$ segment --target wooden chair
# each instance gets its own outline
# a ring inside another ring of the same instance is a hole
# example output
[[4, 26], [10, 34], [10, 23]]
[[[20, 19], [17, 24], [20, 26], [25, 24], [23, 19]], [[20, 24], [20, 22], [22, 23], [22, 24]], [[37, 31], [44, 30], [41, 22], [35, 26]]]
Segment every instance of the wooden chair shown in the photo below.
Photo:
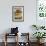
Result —
[[21, 33], [22, 38], [23, 37], [26, 36], [26, 40], [27, 39], [25, 43], [27, 45], [25, 46], [30, 46], [29, 37], [29, 33]]
[[8, 36], [7, 38], [8, 35], [10, 39], [10, 36], [17, 36], [17, 39], [15, 38], [17, 41], [16, 40], [16, 45], [14, 46], [18, 46], [18, 34], [14, 34], [6, 33], [5, 36], [5, 46], [7, 46], [8, 42], [7, 41]]

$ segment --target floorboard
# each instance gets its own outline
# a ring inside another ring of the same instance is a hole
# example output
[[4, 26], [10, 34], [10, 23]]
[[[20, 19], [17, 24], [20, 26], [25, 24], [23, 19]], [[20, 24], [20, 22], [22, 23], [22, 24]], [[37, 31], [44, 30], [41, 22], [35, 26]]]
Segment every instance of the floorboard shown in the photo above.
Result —
[[[15, 42], [9, 42], [7, 46], [16, 46]], [[37, 43], [32, 43], [34, 42], [30, 43], [30, 46], [37, 46]], [[5, 42], [0, 42], [0, 46], [5, 46], [4, 43]], [[46, 46], [46, 44], [45, 42], [44, 45], [41, 46]], [[20, 41], [20, 43], [21, 43], [21, 42]], [[21, 44], [21, 46], [22, 46], [22, 45]], [[24, 46], [25, 46], [25, 45], [24, 44]]]

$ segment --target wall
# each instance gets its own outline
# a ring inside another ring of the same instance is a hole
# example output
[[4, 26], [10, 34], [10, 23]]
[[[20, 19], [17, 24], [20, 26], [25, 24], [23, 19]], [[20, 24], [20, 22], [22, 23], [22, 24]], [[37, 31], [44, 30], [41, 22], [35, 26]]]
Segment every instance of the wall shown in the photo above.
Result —
[[[28, 1], [24, 0], [19, 0], [21, 1], [17, 0], [15, 1], [9, 1], [10, 5], [9, 3], [10, 6], [16, 6], [14, 5], [18, 6], [16, 5], [24, 6], [24, 22], [11, 22], [11, 27], [15, 27], [18, 26], [19, 27], [19, 31], [22, 32], [28, 32], [32, 30], [29, 30], [30, 25], [34, 23], [36, 23], [36, 18], [35, 20], [36, 13], [35, 15], [36, 5], [36, 1], [32, 0], [26, 0]], [[15, 4], [15, 2], [16, 2], [16, 3]], [[13, 5], [11, 5], [11, 4], [12, 4]], [[10, 7], [10, 9], [11, 9], [11, 8]], [[32, 19], [33, 19], [33, 20], [32, 21]]]
[[[30, 26], [33, 24], [36, 24], [36, 0], [0, 0], [0, 34], [3, 34], [5, 32], [10, 32], [9, 28], [13, 27], [17, 27], [15, 26], [19, 27], [19, 32], [30, 32], [31, 37], [32, 36], [32, 32], [33, 32]], [[23, 6], [24, 6], [24, 22], [12, 22], [12, 6], [20, 6], [18, 5]]]

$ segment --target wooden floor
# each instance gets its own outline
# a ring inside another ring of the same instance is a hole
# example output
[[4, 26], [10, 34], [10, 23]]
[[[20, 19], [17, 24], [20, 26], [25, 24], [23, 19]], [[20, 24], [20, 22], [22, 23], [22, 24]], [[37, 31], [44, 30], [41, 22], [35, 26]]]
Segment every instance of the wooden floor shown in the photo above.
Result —
[[[7, 46], [15, 46], [15, 41], [14, 43], [10, 42], [10, 44], [9, 42]], [[32, 43], [34, 42], [30, 43], [30, 46], [37, 46], [37, 43]], [[4, 45], [3, 41], [2, 44], [0, 41], [0, 46], [4, 46]], [[44, 45], [41, 46], [46, 46], [46, 44], [45, 42]], [[22, 45], [21, 44], [21, 46], [22, 46]], [[24, 46], [25, 46], [25, 45], [24, 44]]]

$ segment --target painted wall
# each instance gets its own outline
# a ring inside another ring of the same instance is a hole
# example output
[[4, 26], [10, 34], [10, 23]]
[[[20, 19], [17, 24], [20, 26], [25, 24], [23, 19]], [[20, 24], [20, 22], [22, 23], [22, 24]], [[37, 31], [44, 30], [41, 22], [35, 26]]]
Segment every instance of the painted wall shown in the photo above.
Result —
[[[5, 1], [7, 0], [4, 0], [0, 1], [0, 28], [1, 32], [0, 33], [1, 33], [7, 28], [8, 29], [9, 28], [18, 26], [21, 30], [21, 32], [28, 32], [32, 30], [29, 30], [30, 25], [35, 24], [36, 24], [36, 0], [26, 0], [28, 1], [24, 0], [11, 0]], [[18, 5], [23, 6], [24, 6], [24, 22], [12, 22], [12, 6], [18, 6], [16, 5], [20, 6]], [[20, 30], [19, 29], [19, 31], [20, 31]]]
[[[10, 32], [10, 29], [9, 28], [13, 27], [17, 27], [15, 26], [19, 27], [19, 32], [26, 32], [24, 33], [29, 32], [31, 37], [32, 37], [32, 32], [33, 32], [30, 26], [33, 24], [36, 24], [36, 0], [0, 0], [0, 34], [2, 34], [6, 32]], [[24, 22], [12, 22], [12, 6], [24, 6]]]

